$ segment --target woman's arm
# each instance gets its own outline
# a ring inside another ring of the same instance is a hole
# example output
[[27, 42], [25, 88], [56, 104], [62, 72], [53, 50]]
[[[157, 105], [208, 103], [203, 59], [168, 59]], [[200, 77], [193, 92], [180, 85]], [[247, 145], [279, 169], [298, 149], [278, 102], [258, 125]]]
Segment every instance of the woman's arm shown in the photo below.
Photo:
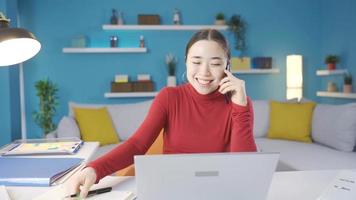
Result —
[[101, 157], [89, 163], [88, 166], [94, 168], [97, 176], [96, 178], [96, 182], [107, 175], [111, 174], [130, 165], [134, 163], [134, 155], [141, 155], [146, 153], [146, 152], [153, 143], [158, 136], [162, 128], [165, 126], [167, 118], [168, 100], [168, 90], [165, 88], [158, 94], [154, 100], [144, 121], [133, 135], [126, 141], [122, 144], [118, 146], [108, 153]]
[[253, 110], [252, 103], [250, 99], [251, 98], [247, 98], [247, 104], [246, 106], [242, 106], [232, 103], [232, 126], [230, 142], [230, 151], [233, 152], [253, 152], [257, 150], [253, 135]]

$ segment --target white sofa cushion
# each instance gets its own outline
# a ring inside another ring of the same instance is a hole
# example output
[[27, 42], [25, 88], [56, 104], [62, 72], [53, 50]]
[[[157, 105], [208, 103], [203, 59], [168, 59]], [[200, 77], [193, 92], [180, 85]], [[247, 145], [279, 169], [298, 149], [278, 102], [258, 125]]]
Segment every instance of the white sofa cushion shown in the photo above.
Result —
[[252, 101], [253, 105], [254, 117], [254, 127], [253, 131], [254, 137], [265, 137], [268, 131], [269, 125], [269, 101], [263, 100], [256, 100]]
[[326, 145], [333, 148], [343, 151], [353, 151], [356, 141], [356, 103], [350, 103], [352, 104], [334, 105], [318, 104], [314, 111], [312, 123], [312, 138], [315, 142]]
[[344, 169], [356, 169], [356, 152], [348, 152], [340, 151], [315, 143], [307, 143], [291, 141], [274, 139], [262, 138], [256, 138], [255, 140], [259, 150], [263, 152], [280, 152], [280, 165], [278, 170], [309, 170]]
[[64, 116], [60, 121], [57, 128], [57, 137], [74, 137], [81, 138], [80, 134], [80, 130], [74, 118], [69, 116]]
[[141, 102], [137, 103], [123, 104], [115, 104], [111, 105], [109, 104], [105, 105], [101, 104], [78, 104], [80, 103], [69, 102], [69, 115], [74, 116], [72, 107], [89, 108], [93, 108], [106, 107], [108, 110], [111, 117], [117, 133], [121, 140], [126, 140], [133, 134], [143, 121], [147, 114], [151, 104], [153, 100], [148, 100]]

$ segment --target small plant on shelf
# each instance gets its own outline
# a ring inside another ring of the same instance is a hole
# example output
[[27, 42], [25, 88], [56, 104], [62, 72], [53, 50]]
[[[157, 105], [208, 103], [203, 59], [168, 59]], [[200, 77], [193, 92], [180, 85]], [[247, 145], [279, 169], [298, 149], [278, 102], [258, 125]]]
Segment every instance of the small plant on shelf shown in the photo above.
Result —
[[338, 56], [336, 55], [327, 55], [325, 58], [325, 64], [327, 64], [327, 69], [330, 70], [335, 70], [336, 68], [336, 64], [339, 63], [340, 60]]
[[344, 82], [343, 89], [344, 93], [351, 93], [352, 91], [352, 75], [350, 73], [346, 73], [344, 76]]
[[55, 130], [56, 126], [53, 122], [52, 118], [53, 118], [56, 113], [56, 107], [58, 104], [58, 98], [57, 94], [58, 90], [57, 86], [53, 82], [48, 79], [44, 79], [46, 80], [40, 80], [35, 83], [36, 93], [36, 94], [39, 98], [39, 110], [34, 112], [33, 113], [33, 117], [35, 122], [42, 130], [44, 135], [46, 135], [51, 132]]
[[168, 71], [168, 75], [171, 76], [175, 76], [176, 66], [177, 62], [177, 58], [171, 53], [170, 53], [166, 55], [166, 63]]
[[229, 30], [229, 31], [233, 33], [235, 40], [235, 44], [234, 48], [241, 53], [239, 54], [242, 55], [243, 55], [244, 51], [247, 49], [245, 40], [245, 36], [247, 25], [245, 21], [238, 15], [233, 15], [228, 22]]
[[224, 13], [220, 12], [218, 13], [217, 14], [215, 18], [215, 25], [225, 25], [226, 24], [225, 20], [225, 16]]
[[166, 55], [165, 63], [166, 63], [168, 71], [167, 84], [167, 86], [171, 86], [173, 87], [177, 85], [176, 76], [175, 78], [176, 70], [176, 66], [178, 61], [176, 57], [171, 53], [170, 53]]

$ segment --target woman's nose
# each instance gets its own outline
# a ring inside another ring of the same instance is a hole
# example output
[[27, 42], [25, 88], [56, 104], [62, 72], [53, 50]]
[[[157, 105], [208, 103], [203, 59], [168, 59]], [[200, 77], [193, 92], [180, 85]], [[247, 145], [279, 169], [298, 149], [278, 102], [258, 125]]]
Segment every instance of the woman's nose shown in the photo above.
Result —
[[210, 68], [208, 63], [203, 63], [201, 67], [200, 68], [199, 72], [204, 75], [210, 75]]

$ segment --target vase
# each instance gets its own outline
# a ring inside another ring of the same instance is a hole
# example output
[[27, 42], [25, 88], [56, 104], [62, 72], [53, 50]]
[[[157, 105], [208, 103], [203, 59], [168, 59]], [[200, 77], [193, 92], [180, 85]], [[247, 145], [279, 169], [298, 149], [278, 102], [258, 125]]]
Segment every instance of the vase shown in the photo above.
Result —
[[328, 82], [327, 91], [330, 92], [337, 92], [337, 87], [335, 83], [333, 82]]
[[215, 25], [226, 25], [226, 24], [225, 20], [215, 20]]
[[176, 77], [174, 76], [168, 76], [167, 79], [167, 86], [171, 87], [175, 87], [177, 85], [176, 81]]
[[350, 84], [344, 84], [343, 87], [343, 92], [346, 93], [352, 93], [352, 85]]
[[336, 64], [334, 63], [327, 63], [327, 69], [330, 70], [335, 70], [336, 68]]

